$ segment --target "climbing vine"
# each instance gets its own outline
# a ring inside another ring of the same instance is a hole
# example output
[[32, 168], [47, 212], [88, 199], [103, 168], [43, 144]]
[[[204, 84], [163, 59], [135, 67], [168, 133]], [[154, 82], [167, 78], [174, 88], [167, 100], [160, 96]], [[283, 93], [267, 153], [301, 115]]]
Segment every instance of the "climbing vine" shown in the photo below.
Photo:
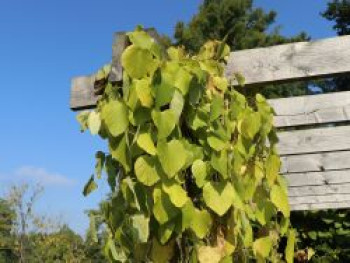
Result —
[[111, 190], [110, 199], [102, 204], [103, 219], [108, 228], [109, 238], [106, 243], [105, 251], [111, 262], [246, 262], [252, 259], [275, 262], [293, 262], [295, 235], [289, 224], [290, 211], [288, 203], [286, 183], [279, 174], [280, 159], [276, 150], [277, 137], [273, 124], [273, 110], [261, 95], [245, 96], [237, 91], [235, 83], [243, 81], [238, 74], [233, 82], [224, 76], [224, 66], [230, 51], [226, 44], [218, 41], [207, 42], [196, 55], [189, 55], [180, 47], [171, 47], [165, 51], [141, 28], [127, 34], [130, 44], [122, 54], [123, 82], [109, 83], [110, 66], [106, 66], [96, 74], [96, 82], [103, 83], [103, 91], [95, 110], [81, 113], [77, 116], [83, 132], [88, 128], [93, 135], [98, 135], [108, 143], [109, 152], [96, 152], [96, 171], [84, 188], [84, 196], [97, 188], [99, 179], [105, 174]]

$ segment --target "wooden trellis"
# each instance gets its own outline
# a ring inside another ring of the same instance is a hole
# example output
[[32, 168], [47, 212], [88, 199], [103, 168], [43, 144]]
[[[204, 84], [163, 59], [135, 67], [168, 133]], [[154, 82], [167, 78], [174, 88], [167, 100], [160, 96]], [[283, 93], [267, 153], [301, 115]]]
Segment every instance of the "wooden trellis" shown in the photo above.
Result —
[[[276, 112], [275, 125], [280, 129], [279, 136], [279, 151], [282, 157], [283, 165], [281, 171], [289, 181], [289, 198], [292, 210], [302, 210], [344, 208], [350, 208], [350, 124], [350, 92], [341, 92], [337, 93], [306, 96], [269, 100]], [[238, 72], [246, 78], [246, 87], [256, 86], [335, 76], [350, 73], [350, 36], [344, 36], [312, 42], [304, 42], [282, 45], [266, 48], [260, 48], [235, 52], [231, 54], [226, 69], [226, 76], [229, 77]], [[85, 76], [72, 79], [70, 108], [75, 111], [95, 107], [98, 98], [95, 94], [94, 87], [94, 76]], [[120, 81], [122, 74], [120, 59], [122, 52], [128, 44], [124, 33], [117, 33], [113, 46], [112, 73], [110, 77], [114, 81]], [[151, 30], [151, 34], [156, 37], [156, 33]]]

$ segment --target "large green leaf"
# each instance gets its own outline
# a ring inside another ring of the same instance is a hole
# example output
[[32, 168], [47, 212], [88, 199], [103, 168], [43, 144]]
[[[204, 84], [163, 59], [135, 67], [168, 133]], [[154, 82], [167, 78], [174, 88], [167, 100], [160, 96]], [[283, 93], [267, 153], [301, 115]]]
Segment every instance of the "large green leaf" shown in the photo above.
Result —
[[142, 80], [135, 80], [135, 87], [137, 96], [142, 106], [147, 108], [151, 108], [153, 104], [153, 98], [151, 92], [151, 88], [148, 80], [144, 79], [140, 79]]
[[131, 32], [127, 34], [130, 40], [134, 45], [143, 49], [145, 49], [150, 50], [155, 43], [154, 39], [149, 36], [145, 31], [140, 30], [138, 31]]
[[153, 194], [154, 203], [153, 210], [154, 215], [156, 219], [160, 224], [164, 224], [172, 219], [179, 214], [180, 210], [174, 206], [170, 200], [168, 195], [164, 192], [163, 193], [162, 189], [158, 187], [154, 189]]
[[241, 123], [240, 127], [240, 131], [244, 137], [248, 138], [249, 139], [253, 139], [258, 132], [260, 128], [261, 124], [261, 121], [260, 114], [256, 112], [248, 114], [247, 114]]
[[101, 115], [101, 117], [105, 124], [110, 134], [116, 137], [125, 131], [129, 125], [128, 112], [127, 106], [121, 101], [118, 100], [114, 100], [109, 102], [102, 108]]
[[188, 92], [190, 85], [191, 81], [193, 77], [190, 73], [185, 70], [181, 68], [179, 68], [175, 77], [175, 81], [174, 83], [176, 88], [180, 90], [183, 95], [186, 95]]
[[98, 134], [99, 130], [100, 130], [101, 124], [100, 114], [98, 112], [94, 111], [93, 111], [89, 114], [88, 121], [88, 126], [92, 135], [94, 135]]
[[180, 208], [182, 207], [188, 202], [189, 198], [187, 195], [187, 192], [182, 188], [180, 184], [179, 184], [175, 181], [174, 181], [164, 184], [163, 185], [163, 189], [168, 195], [171, 201], [176, 207]]
[[141, 156], [136, 160], [134, 169], [137, 179], [143, 184], [147, 186], [152, 186], [160, 180], [160, 177], [158, 173], [159, 168], [157, 168], [157, 160], [155, 157], [145, 156]]
[[142, 132], [138, 135], [137, 142], [138, 146], [149, 154], [151, 155], [155, 155], [156, 153], [156, 149], [153, 141], [151, 136], [149, 132]]
[[143, 78], [148, 74], [153, 74], [158, 64], [157, 60], [153, 58], [152, 54], [149, 50], [143, 49], [135, 45], [130, 45], [132, 46], [127, 47], [125, 51], [123, 52], [122, 57], [122, 65], [130, 77], [137, 79]]
[[186, 164], [187, 154], [186, 150], [182, 142], [178, 140], [173, 140], [169, 142], [168, 143], [164, 141], [159, 142], [157, 146], [157, 154], [163, 169], [169, 178], [171, 178], [175, 176], [184, 166]]
[[201, 160], [196, 160], [193, 164], [191, 169], [192, 171], [192, 173], [195, 179], [195, 181], [198, 187], [202, 188], [205, 184], [208, 181], [206, 180], [207, 174], [207, 167], [206, 163]]
[[218, 95], [214, 97], [211, 103], [210, 114], [210, 120], [213, 121], [217, 119], [223, 112], [224, 108], [224, 102], [222, 97]]
[[227, 152], [228, 151], [224, 150], [222, 152], [216, 153], [213, 152], [211, 158], [211, 164], [214, 169], [221, 174], [221, 175], [224, 179], [228, 178], [228, 167]]
[[274, 185], [271, 190], [270, 197], [273, 204], [282, 212], [285, 217], [289, 217], [290, 215], [290, 207], [288, 201], [288, 197], [285, 191], [278, 185]]
[[221, 249], [218, 247], [204, 246], [202, 246], [198, 248], [198, 259], [200, 263], [219, 263], [220, 261], [224, 256]]
[[231, 183], [227, 181], [223, 181], [225, 182], [218, 183], [210, 182], [205, 185], [203, 189], [203, 197], [205, 202], [207, 206], [213, 210], [214, 212], [220, 216], [223, 216], [229, 209], [232, 205], [234, 196], [233, 192], [235, 191]]
[[203, 239], [210, 231], [212, 223], [212, 219], [209, 212], [205, 210], [201, 210], [195, 209], [194, 212], [192, 220], [190, 226], [198, 238]]
[[266, 175], [268, 182], [270, 186], [274, 185], [275, 182], [278, 176], [280, 170], [280, 166], [281, 164], [280, 159], [277, 155], [271, 154], [270, 154], [266, 160], [266, 165], [265, 163], [266, 171]]
[[168, 137], [175, 127], [176, 123], [176, 115], [174, 111], [170, 109], [162, 112], [154, 111], [152, 111], [152, 118], [158, 130], [158, 139], [162, 139]]
[[152, 262], [155, 263], [169, 263], [172, 258], [174, 254], [174, 242], [169, 242], [169, 243], [165, 245], [161, 245], [155, 237], [152, 242], [152, 249], [151, 254]]
[[268, 257], [272, 248], [272, 242], [270, 237], [262, 237], [264, 238], [260, 238], [254, 241], [253, 246], [253, 250], [255, 255], [259, 256], [265, 259], [266, 258]]
[[184, 100], [183, 96], [179, 91], [175, 91], [175, 92], [170, 104], [170, 109], [175, 113], [177, 121], [179, 119], [182, 113], [184, 106]]

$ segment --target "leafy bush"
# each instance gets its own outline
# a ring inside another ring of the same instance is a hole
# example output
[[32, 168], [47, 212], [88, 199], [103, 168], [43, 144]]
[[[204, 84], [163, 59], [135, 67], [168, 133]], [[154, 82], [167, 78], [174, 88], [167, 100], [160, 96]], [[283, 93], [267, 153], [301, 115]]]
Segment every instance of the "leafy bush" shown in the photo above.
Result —
[[[78, 115], [82, 131], [89, 129], [93, 135], [97, 134], [108, 142], [109, 153], [96, 152], [96, 171], [84, 188], [84, 195], [88, 194], [97, 188], [96, 178], [100, 178], [104, 168], [111, 191], [111, 199], [102, 205], [103, 218], [110, 231], [105, 250], [111, 262], [243, 262], [250, 259], [293, 262], [295, 233], [290, 227], [289, 219], [290, 215], [286, 185], [279, 173], [280, 159], [276, 151], [276, 132], [272, 125], [273, 110], [261, 95], [247, 97], [238, 92], [230, 81], [224, 75], [224, 65], [230, 51], [226, 44], [216, 41], [207, 42], [195, 56], [188, 56], [181, 47], [171, 47], [165, 51], [142, 29], [127, 34], [131, 43], [123, 53], [121, 61], [124, 70], [122, 83], [108, 83], [110, 66], [106, 66], [96, 74], [96, 82], [106, 84], [95, 111], [83, 112]], [[284, 256], [281, 252], [280, 243], [287, 243]], [[242, 77], [237, 75], [236, 80], [242, 84]], [[287, 242], [280, 242], [284, 236]]]

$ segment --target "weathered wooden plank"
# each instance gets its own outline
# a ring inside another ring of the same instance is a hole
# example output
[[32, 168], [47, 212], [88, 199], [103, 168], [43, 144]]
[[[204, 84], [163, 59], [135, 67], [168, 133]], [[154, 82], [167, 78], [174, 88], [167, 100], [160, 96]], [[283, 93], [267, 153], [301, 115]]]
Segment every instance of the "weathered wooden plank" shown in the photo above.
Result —
[[93, 76], [83, 76], [79, 77], [73, 78], [72, 82], [71, 91], [70, 104], [70, 108], [73, 110], [79, 110], [91, 108], [95, 107], [97, 102], [98, 96], [95, 96], [94, 91], [94, 83], [95, 77]]
[[226, 76], [231, 77], [237, 72], [241, 73], [245, 78], [246, 85], [263, 84], [291, 81], [314, 78], [331, 76], [335, 74], [350, 73], [350, 36], [344, 36], [309, 42], [302, 42], [282, 45], [265, 48], [258, 48], [233, 52], [229, 58], [226, 70]]
[[282, 163], [281, 174], [294, 173], [298, 173], [313, 172], [335, 170], [350, 169], [350, 151], [341, 151], [339, 152], [329, 152], [312, 154], [294, 155], [285, 156], [281, 158]]
[[[350, 36], [343, 36], [312, 42], [305, 42], [288, 44], [266, 48], [261, 48], [234, 52], [230, 55], [225, 74], [230, 77], [236, 72], [242, 73], [245, 78], [247, 86], [252, 85], [282, 82], [321, 77], [331, 76], [350, 72]], [[84, 82], [79, 82], [82, 86], [77, 89], [72, 89], [71, 97], [80, 97], [77, 91], [83, 91], [90, 94], [91, 85], [84, 85]], [[74, 111], [81, 108], [91, 107], [91, 99], [84, 102], [83, 96], [77, 106], [71, 104]], [[118, 50], [114, 54], [121, 54]]]
[[291, 205], [291, 210], [293, 211], [297, 211], [316, 210], [335, 209], [342, 209], [349, 208], [350, 206], [350, 201], [345, 201], [343, 202], [333, 202], [325, 203], [305, 204], [297, 204]]
[[278, 135], [280, 140], [278, 146], [279, 151], [281, 155], [291, 155], [308, 153], [327, 152], [345, 150], [350, 150], [350, 126], [339, 126], [335, 127], [320, 128], [304, 130], [299, 130], [284, 132], [280, 132]]
[[328, 203], [347, 202], [350, 201], [350, 194], [335, 194], [331, 195], [316, 196], [300, 197], [291, 197], [289, 200], [290, 205], [305, 204], [309, 204]]
[[330, 171], [320, 172], [298, 173], [284, 175], [288, 183], [289, 187], [312, 186], [330, 185], [335, 184], [350, 183], [350, 171], [349, 169], [347, 170]]
[[111, 72], [109, 76], [109, 81], [114, 82], [122, 81], [123, 76], [123, 72], [121, 62], [121, 58], [123, 51], [124, 51], [128, 44], [128, 39], [126, 35], [126, 32], [118, 32], [114, 34], [114, 42], [112, 48], [112, 57]]
[[348, 121], [350, 120], [350, 92], [337, 92], [337, 93], [303, 96], [289, 98], [275, 99], [269, 100], [269, 102], [274, 109], [276, 113], [274, 120], [275, 126], [279, 128], [286, 127], [305, 125], [332, 123]]
[[345, 183], [341, 184], [326, 185], [310, 186], [290, 187], [288, 193], [290, 197], [305, 196], [318, 196], [334, 194], [349, 194], [350, 192], [350, 183]]

